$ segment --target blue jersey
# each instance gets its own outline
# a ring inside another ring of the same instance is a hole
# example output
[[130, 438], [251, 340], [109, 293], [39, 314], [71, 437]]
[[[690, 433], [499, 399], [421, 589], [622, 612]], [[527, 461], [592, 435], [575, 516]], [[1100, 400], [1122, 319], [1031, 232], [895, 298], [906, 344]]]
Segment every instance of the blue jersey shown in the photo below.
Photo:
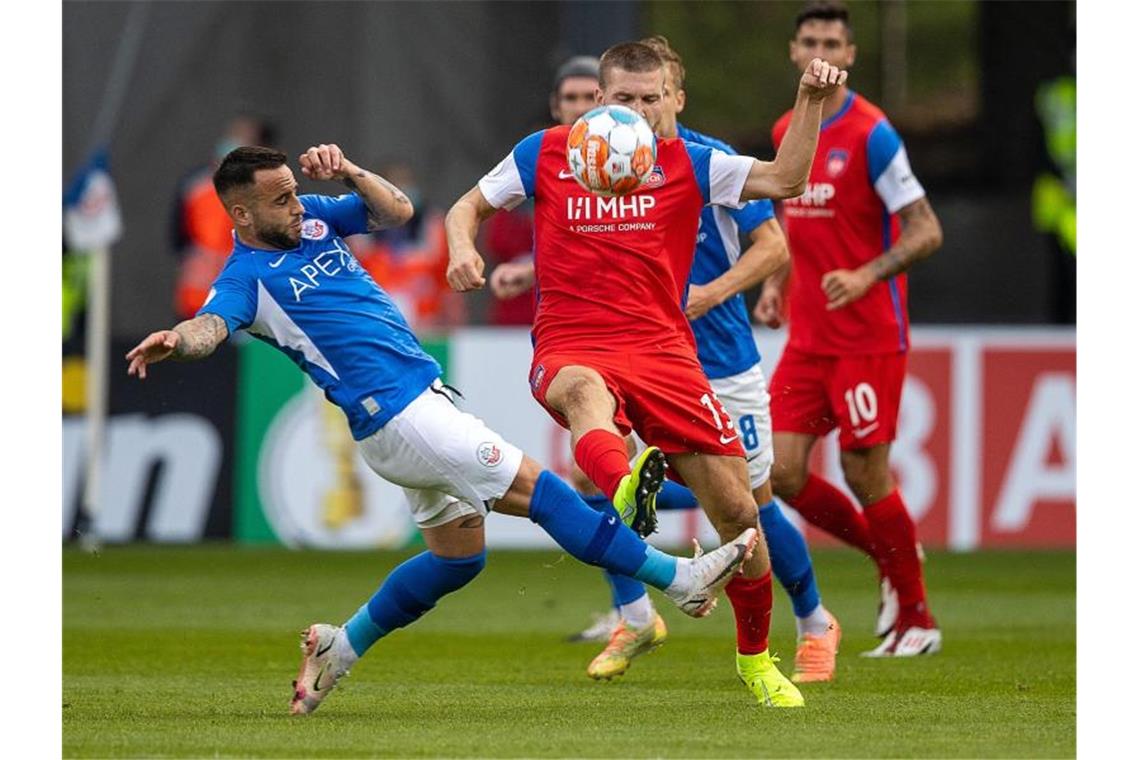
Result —
[[437, 362], [425, 353], [393, 301], [362, 268], [341, 238], [367, 231], [367, 209], [361, 197], [351, 194], [335, 198], [317, 195], [300, 195], [304, 211], [300, 246], [287, 251], [250, 248], [235, 238], [234, 249], [198, 313], [215, 314], [224, 320], [230, 335], [241, 328], [286, 354], [323, 389], [327, 398], [345, 412], [354, 438], [359, 440], [374, 433], [418, 396], [442, 373]]
[[[754, 341], [743, 294], [738, 294], [691, 323], [697, 345], [698, 357], [707, 377], [714, 379], [736, 375], [759, 363], [760, 355]], [[741, 255], [740, 234], [747, 234], [775, 215], [770, 200], [750, 201], [739, 209], [707, 205], [701, 213], [696, 250], [689, 284], [707, 284], [728, 271]], [[731, 155], [737, 154], [732, 147], [714, 138], [678, 125], [678, 136], [689, 142], [713, 147]]]

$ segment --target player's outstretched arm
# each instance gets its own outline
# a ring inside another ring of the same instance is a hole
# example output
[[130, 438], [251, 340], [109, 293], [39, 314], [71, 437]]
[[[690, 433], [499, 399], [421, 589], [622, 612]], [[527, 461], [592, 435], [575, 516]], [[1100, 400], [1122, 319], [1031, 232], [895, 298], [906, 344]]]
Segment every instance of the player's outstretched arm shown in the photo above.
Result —
[[178, 361], [190, 361], [204, 358], [212, 353], [228, 336], [228, 330], [224, 321], [219, 316], [212, 314], [204, 314], [180, 323], [170, 330], [159, 331], [149, 335], [128, 353], [125, 358], [129, 361], [128, 374], [138, 376], [141, 381], [147, 377], [147, 365], [157, 363], [168, 358]]
[[474, 246], [480, 224], [498, 211], [486, 199], [477, 185], [456, 201], [447, 214], [445, 224], [449, 250], [449, 263], [446, 275], [449, 284], [455, 291], [464, 292], [483, 287], [486, 281], [484, 275], [485, 262]]
[[764, 198], [781, 199], [796, 197], [804, 192], [818, 141], [823, 102], [847, 81], [847, 72], [818, 59], [813, 59], [802, 75], [789, 127], [774, 160], [770, 162], [756, 160], [745, 183], [741, 196], [742, 201]]
[[784, 235], [776, 219], [772, 218], [759, 225], [748, 234], [752, 243], [725, 273], [705, 285], [691, 285], [685, 312], [689, 320], [694, 320], [738, 294], [751, 288], [770, 277], [791, 259]]
[[404, 193], [395, 185], [376, 174], [359, 167], [345, 157], [340, 148], [334, 144], [323, 144], [309, 148], [299, 159], [302, 173], [311, 179], [340, 181], [363, 199], [368, 209], [368, 227], [372, 231], [400, 226], [410, 220], [414, 213], [413, 205]]
[[827, 310], [841, 308], [863, 297], [876, 282], [887, 280], [907, 270], [915, 263], [929, 257], [941, 246], [943, 237], [940, 223], [927, 198], [923, 196], [898, 210], [901, 228], [900, 234], [894, 245], [881, 255], [856, 270], [835, 270], [824, 274], [821, 285], [828, 299]]

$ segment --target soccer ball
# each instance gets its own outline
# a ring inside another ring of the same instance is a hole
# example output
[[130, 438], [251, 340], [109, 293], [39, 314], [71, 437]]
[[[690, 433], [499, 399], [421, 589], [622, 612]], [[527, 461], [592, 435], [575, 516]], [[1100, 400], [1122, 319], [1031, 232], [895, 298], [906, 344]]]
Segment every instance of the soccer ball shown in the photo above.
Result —
[[617, 105], [608, 105], [593, 109], [578, 119], [571, 128], [567, 142], [567, 162], [575, 180], [586, 190], [606, 197], [626, 195], [638, 189], [649, 177], [656, 162], [656, 139], [647, 121], [640, 115], [628, 107]]

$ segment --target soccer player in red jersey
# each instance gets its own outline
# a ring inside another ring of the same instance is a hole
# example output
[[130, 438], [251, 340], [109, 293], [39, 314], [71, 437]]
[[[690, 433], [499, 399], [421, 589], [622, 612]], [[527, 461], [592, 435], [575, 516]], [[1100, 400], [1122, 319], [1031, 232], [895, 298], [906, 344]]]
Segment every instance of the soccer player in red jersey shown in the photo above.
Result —
[[[530, 377], [533, 395], [557, 421], [570, 429], [577, 464], [610, 499], [630, 470], [624, 436], [634, 429], [650, 445], [649, 454], [664, 452], [674, 472], [689, 485], [724, 541], [757, 524], [758, 514], [737, 429], [713, 393], [697, 359], [693, 335], [681, 306], [688, 282], [701, 209], [709, 203], [736, 207], [751, 199], [795, 197], [803, 192], [819, 130], [822, 102], [847, 80], [845, 71], [817, 60], [804, 69], [787, 135], [774, 161], [764, 162], [677, 139], [658, 139], [657, 164], [649, 181], [631, 195], [606, 199], [581, 189], [566, 166], [567, 126], [553, 127], [527, 137], [451, 209], [447, 220], [451, 255], [448, 279], [461, 292], [484, 286], [483, 261], [473, 245], [481, 221], [532, 196], [535, 201], [538, 310], [533, 332], [535, 351]], [[763, 705], [802, 706], [803, 696], [778, 670], [767, 651], [772, 594], [767, 546], [759, 546], [742, 574], [725, 587], [737, 620], [737, 672]], [[666, 73], [663, 60], [651, 47], [638, 43], [621, 43], [601, 57], [599, 85], [601, 103], [628, 105], [658, 127]]]
[[[843, 85], [825, 101], [820, 137], [806, 192], [783, 204], [785, 226], [792, 256], [789, 292], [790, 338], [771, 381], [775, 458], [772, 480], [776, 493], [814, 524], [868, 553], [879, 566], [884, 600], [877, 632], [884, 640], [869, 656], [911, 656], [939, 651], [942, 636], [928, 608], [914, 526], [888, 465], [907, 362], [908, 334], [906, 269], [935, 252], [942, 240], [940, 224], [911, 168], [901, 139], [880, 110]], [[811, 4], [797, 18], [795, 35], [790, 44], [791, 61], [801, 70], [818, 57], [846, 69], [856, 58], [846, 9], [832, 2]], [[846, 482], [863, 507], [862, 512], [838, 489], [808, 471], [808, 456], [817, 439], [839, 427], [841, 460]], [[756, 317], [773, 328], [780, 324], [787, 267], [765, 283]], [[792, 112], [778, 120], [772, 134], [777, 146], [788, 139]]]

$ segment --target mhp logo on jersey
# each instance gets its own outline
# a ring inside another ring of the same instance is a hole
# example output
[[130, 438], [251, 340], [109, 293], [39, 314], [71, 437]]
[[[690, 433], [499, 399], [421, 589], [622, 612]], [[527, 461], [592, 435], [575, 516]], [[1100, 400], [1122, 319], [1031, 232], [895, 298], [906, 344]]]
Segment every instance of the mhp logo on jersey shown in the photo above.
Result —
[[646, 178], [645, 183], [646, 187], [654, 188], [659, 187], [665, 183], [665, 175], [663, 169], [658, 165], [653, 167], [653, 169], [650, 175]]
[[312, 240], [319, 240], [323, 239], [328, 235], [329, 229], [326, 223], [317, 219], [309, 219], [303, 221], [301, 234], [303, 239]]
[[825, 165], [828, 174], [833, 178], [837, 177], [842, 174], [848, 165], [849, 157], [848, 151], [838, 148], [833, 148], [828, 154], [826, 158]]

